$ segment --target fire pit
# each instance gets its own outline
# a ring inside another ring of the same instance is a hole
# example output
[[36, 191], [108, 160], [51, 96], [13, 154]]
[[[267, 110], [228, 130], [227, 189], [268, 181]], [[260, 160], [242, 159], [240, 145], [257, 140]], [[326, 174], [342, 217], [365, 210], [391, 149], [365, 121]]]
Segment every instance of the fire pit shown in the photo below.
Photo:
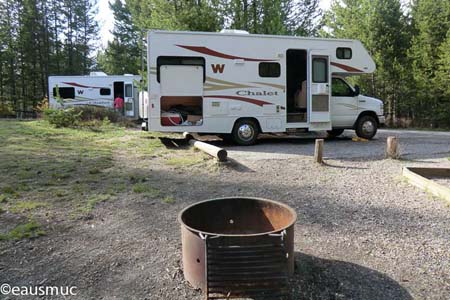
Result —
[[184, 209], [178, 217], [181, 224], [183, 264], [185, 278], [193, 287], [202, 289], [206, 295], [206, 299], [219, 299], [264, 297], [264, 299], [289, 299], [288, 277], [293, 274], [294, 266], [293, 240], [296, 217], [295, 211], [288, 206], [275, 201], [257, 198], [233, 197], [203, 201], [192, 205]]

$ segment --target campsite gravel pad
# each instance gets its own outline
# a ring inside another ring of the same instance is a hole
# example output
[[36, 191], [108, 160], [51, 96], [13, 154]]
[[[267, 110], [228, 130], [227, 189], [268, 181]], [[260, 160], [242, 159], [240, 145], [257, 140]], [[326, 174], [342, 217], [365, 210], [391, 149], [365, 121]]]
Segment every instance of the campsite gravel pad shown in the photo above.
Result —
[[448, 204], [408, 184], [401, 176], [401, 170], [404, 165], [421, 166], [450, 165], [449, 158], [450, 134], [398, 133], [406, 161], [383, 160], [384, 140], [391, 132], [381, 132], [376, 140], [365, 143], [352, 142], [349, 135], [345, 138], [325, 142], [326, 167], [312, 163], [314, 140], [296, 141], [264, 141], [253, 147], [229, 147], [231, 157], [238, 161], [218, 167], [208, 168], [192, 166], [186, 170], [156, 163], [152, 159], [131, 161], [126, 157], [117, 158], [117, 167], [126, 172], [140, 172], [149, 183], [163, 191], [172, 193], [176, 201], [172, 204], [138, 195], [123, 194], [118, 201], [101, 203], [94, 211], [92, 218], [75, 220], [64, 218], [49, 220], [48, 235], [37, 239], [0, 243], [0, 283], [6, 282], [16, 285], [74, 285], [78, 287], [78, 296], [71, 299], [203, 299], [203, 294], [188, 287], [184, 281], [181, 266], [181, 246], [177, 212], [198, 200], [235, 195], [262, 197], [284, 202], [296, 210], [298, 218], [295, 228], [296, 271], [291, 284], [293, 299], [446, 299], [450, 294], [450, 208]]

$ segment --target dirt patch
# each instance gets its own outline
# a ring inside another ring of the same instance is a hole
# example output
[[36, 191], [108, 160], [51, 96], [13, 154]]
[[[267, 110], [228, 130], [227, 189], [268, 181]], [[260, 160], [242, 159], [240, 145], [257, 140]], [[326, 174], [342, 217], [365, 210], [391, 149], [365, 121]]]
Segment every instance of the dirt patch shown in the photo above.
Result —
[[[381, 149], [380, 156], [340, 158], [333, 158], [336, 152], [326, 157], [328, 165], [320, 167], [312, 162], [313, 142], [307, 141], [295, 145], [297, 152], [285, 157], [282, 142], [269, 143], [247, 148], [231, 147], [230, 155], [234, 160], [230, 163], [218, 165], [202, 154], [189, 149], [166, 149], [146, 154], [140, 147], [137, 139], [123, 140], [128, 146], [111, 149], [112, 162], [98, 173], [91, 174], [83, 171], [83, 175], [55, 187], [63, 193], [68, 189], [79, 185], [79, 194], [54, 198], [73, 199], [32, 210], [35, 219], [40, 222], [47, 235], [32, 239], [0, 241], [0, 283], [6, 282], [15, 285], [72, 285], [78, 286], [78, 295], [72, 299], [204, 299], [201, 293], [192, 289], [184, 282], [181, 264], [181, 241], [177, 215], [182, 208], [199, 200], [236, 195], [262, 197], [280, 201], [293, 207], [299, 216], [295, 229], [296, 272], [291, 284], [293, 299], [446, 299], [450, 290], [450, 259], [447, 252], [450, 247], [450, 222], [448, 205], [409, 185], [401, 179], [401, 168], [406, 164], [419, 164], [424, 162], [384, 160], [381, 144], [375, 141], [373, 146]], [[113, 199], [97, 202], [89, 212], [69, 219], [67, 211], [75, 203], [86, 204], [85, 196], [104, 193], [109, 187], [115, 190]], [[349, 140], [338, 141], [329, 148], [342, 149], [346, 154], [354, 144]], [[19, 216], [10, 212], [0, 214], [2, 225]], [[444, 160], [425, 160], [430, 166]], [[286, 142], [284, 149], [294, 149], [292, 144]], [[270, 148], [275, 152], [270, 156]], [[369, 146], [356, 144], [364, 148]]]

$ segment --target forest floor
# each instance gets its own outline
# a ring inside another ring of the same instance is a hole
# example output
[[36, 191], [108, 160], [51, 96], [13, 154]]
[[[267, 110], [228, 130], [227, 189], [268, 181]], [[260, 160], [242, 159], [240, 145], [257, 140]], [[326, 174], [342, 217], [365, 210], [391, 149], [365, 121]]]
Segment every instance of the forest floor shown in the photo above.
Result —
[[[368, 142], [353, 142], [349, 131], [343, 137], [325, 141], [325, 166], [313, 164], [314, 138], [262, 139], [257, 146], [240, 147], [214, 142], [228, 149], [232, 162], [219, 165], [202, 153], [186, 147], [170, 147], [162, 135], [117, 127], [110, 125], [95, 129], [55, 129], [43, 121], [20, 122], [0, 120], [0, 284], [7, 283], [13, 286], [76, 286], [77, 295], [67, 299], [203, 299], [201, 292], [192, 289], [184, 282], [181, 263], [181, 240], [177, 216], [181, 209], [199, 200], [234, 195], [263, 197], [280, 201], [293, 207], [298, 215], [295, 231], [296, 272], [291, 282], [292, 299], [447, 299], [450, 291], [450, 204], [408, 184], [401, 176], [402, 166], [450, 166], [450, 132], [401, 131], [380, 131], [375, 140]], [[397, 135], [401, 141], [402, 160], [384, 160], [384, 145], [387, 135]]]

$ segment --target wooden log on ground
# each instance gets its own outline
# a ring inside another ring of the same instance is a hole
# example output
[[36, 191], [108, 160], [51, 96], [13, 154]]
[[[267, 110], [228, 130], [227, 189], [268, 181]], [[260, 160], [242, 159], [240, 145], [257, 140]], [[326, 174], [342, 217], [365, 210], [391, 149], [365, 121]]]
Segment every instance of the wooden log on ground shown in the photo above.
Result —
[[386, 150], [385, 154], [386, 158], [397, 159], [400, 157], [398, 143], [398, 138], [394, 136], [389, 136], [387, 139]]
[[192, 140], [193, 139], [194, 139], [193, 135], [191, 133], [187, 132], [183, 132], [183, 137], [188, 141]]
[[314, 160], [317, 164], [318, 163], [322, 164], [323, 162], [323, 150], [324, 140], [322, 139], [316, 139], [315, 141], [315, 145]]
[[217, 147], [207, 143], [195, 140], [196, 139], [192, 139], [188, 141], [191, 145], [218, 159], [221, 162], [227, 161], [227, 152], [225, 149]]

